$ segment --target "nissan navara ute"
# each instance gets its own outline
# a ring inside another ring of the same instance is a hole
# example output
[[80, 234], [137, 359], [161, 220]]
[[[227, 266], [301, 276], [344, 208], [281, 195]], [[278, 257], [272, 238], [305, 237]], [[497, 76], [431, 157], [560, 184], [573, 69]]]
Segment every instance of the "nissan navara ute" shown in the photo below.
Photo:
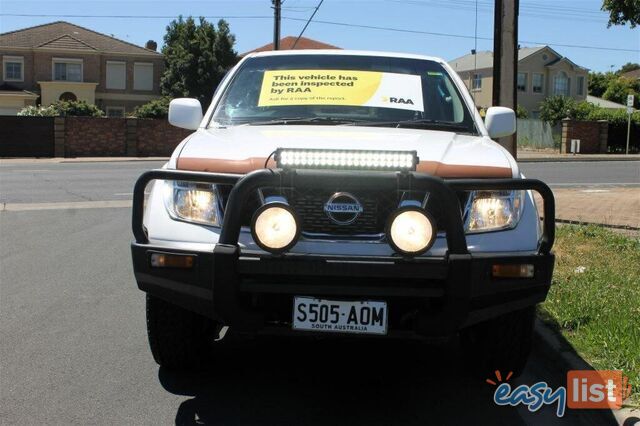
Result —
[[227, 330], [250, 335], [289, 334], [294, 337], [327, 334], [436, 339], [458, 338], [469, 364], [480, 374], [498, 369], [520, 373], [531, 350], [535, 305], [545, 300], [553, 272], [554, 201], [552, 192], [542, 181], [524, 178], [511, 154], [494, 140], [515, 133], [515, 112], [504, 107], [489, 107], [483, 120], [462, 80], [444, 60], [418, 55], [340, 50], [255, 52], [244, 57], [221, 81], [205, 114], [196, 99], [172, 99], [168, 122], [194, 132], [179, 144], [165, 167], [142, 174], [134, 188], [132, 225], [135, 240], [131, 245], [135, 278], [146, 299], [148, 337], [153, 358], [165, 368], [184, 369], [206, 364]]

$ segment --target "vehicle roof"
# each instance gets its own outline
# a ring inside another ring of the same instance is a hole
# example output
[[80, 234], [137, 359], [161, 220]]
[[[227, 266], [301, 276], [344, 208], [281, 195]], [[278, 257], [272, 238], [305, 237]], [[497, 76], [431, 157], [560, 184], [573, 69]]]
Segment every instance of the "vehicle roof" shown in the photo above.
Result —
[[360, 56], [372, 56], [398, 58], [428, 60], [440, 63], [447, 63], [443, 59], [436, 57], [415, 54], [394, 52], [374, 51], [354, 50], [332, 49], [309, 49], [307, 50], [284, 50], [272, 51], [256, 52], [248, 54], [246, 57], [282, 56], [295, 55], [307, 55], [311, 54], [316, 55], [337, 55]]

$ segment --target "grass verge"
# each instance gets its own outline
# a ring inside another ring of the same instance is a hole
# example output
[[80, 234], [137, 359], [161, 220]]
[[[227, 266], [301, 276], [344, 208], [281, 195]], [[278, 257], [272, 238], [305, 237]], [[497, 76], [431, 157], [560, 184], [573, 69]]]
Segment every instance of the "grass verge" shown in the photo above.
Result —
[[633, 389], [632, 396], [628, 402], [635, 406], [640, 402], [640, 239], [627, 237], [601, 227], [564, 225], [557, 228], [555, 248], [556, 264], [552, 287], [546, 301], [541, 308], [540, 317], [559, 330], [581, 356], [596, 369], [621, 369], [628, 376]]

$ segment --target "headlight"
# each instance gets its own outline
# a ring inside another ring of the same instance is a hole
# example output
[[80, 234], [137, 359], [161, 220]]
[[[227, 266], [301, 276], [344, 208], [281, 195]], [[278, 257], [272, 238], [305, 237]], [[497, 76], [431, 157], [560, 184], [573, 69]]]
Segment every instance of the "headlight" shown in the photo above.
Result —
[[180, 181], [166, 181], [165, 205], [172, 218], [185, 221], [215, 226], [219, 226], [221, 221], [220, 210], [218, 205], [219, 199], [215, 186], [211, 184]]
[[253, 217], [251, 230], [254, 241], [264, 250], [274, 253], [280, 253], [285, 251], [292, 247], [296, 242], [298, 238], [300, 230], [295, 212], [287, 204], [280, 202], [272, 202], [264, 205], [256, 211]]
[[483, 191], [470, 193], [470, 202], [467, 213], [465, 226], [467, 233], [473, 233], [515, 228], [521, 216], [524, 204], [524, 197], [525, 191]]
[[422, 209], [415, 207], [406, 207], [400, 209], [393, 213], [389, 220], [387, 227], [387, 237], [390, 244], [396, 252], [406, 255], [412, 256], [416, 256], [428, 250], [432, 245], [435, 239], [436, 233], [435, 221]]

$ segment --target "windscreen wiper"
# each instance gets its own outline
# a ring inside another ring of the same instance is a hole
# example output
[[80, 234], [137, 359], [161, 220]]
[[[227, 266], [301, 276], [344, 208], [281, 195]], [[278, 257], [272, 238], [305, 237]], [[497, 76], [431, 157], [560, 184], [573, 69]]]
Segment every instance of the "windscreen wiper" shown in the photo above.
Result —
[[362, 126], [369, 126], [392, 127], [400, 128], [404, 127], [426, 129], [444, 129], [468, 133], [473, 133], [474, 131], [469, 128], [469, 126], [463, 124], [427, 119], [412, 119], [410, 120], [382, 121], [354, 122], [345, 125]]
[[325, 117], [294, 117], [290, 118], [280, 118], [269, 120], [243, 123], [243, 125], [293, 125], [316, 124], [336, 125], [341, 124], [353, 124], [362, 123], [363, 121], [345, 118]]

